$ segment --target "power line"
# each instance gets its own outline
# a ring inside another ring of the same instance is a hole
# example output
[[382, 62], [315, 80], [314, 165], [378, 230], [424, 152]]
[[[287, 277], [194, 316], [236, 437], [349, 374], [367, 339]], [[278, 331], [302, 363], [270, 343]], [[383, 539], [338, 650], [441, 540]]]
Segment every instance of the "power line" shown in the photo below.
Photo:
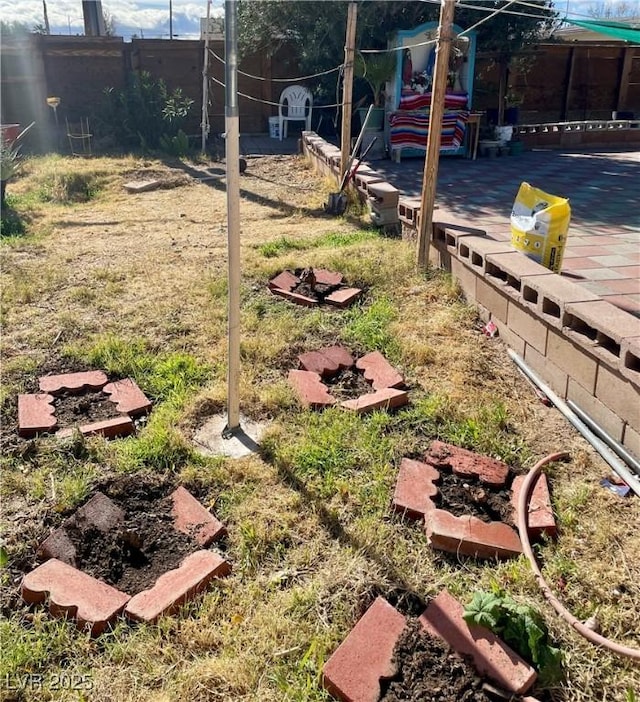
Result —
[[[245, 98], [258, 103], [266, 104], [272, 106], [279, 107], [281, 103], [266, 100], [259, 98], [240, 92], [238, 92], [238, 95]], [[341, 103], [335, 103], [337, 104], [319, 105], [315, 107], [322, 108], [328, 108], [337, 107], [341, 105]], [[212, 76], [209, 76], [211, 80], [222, 87], [226, 87], [224, 82], [219, 80]]]
[[[482, 8], [463, 5], [458, 2], [456, 6], [487, 11], [492, 13], [457, 35], [457, 38], [466, 35], [488, 20], [506, 11], [506, 9], [516, 2], [516, 0], [509, 0], [504, 7], [493, 10], [490, 8]], [[385, 49], [361, 49], [360, 53], [364, 54], [369, 53], [388, 53], [396, 51], [404, 51], [405, 49], [428, 45], [437, 43], [437, 39], [433, 39], [408, 45], [402, 45]], [[419, 0], [423, 2], [440, 5], [440, 0]], [[534, 15], [522, 13], [518, 13], [528, 17], [534, 17]], [[542, 19], [548, 19], [548, 17], [542, 17]]]
[[[337, 67], [313, 74], [305, 76], [301, 76], [289, 78], [269, 78], [254, 75], [238, 70], [238, 73], [246, 77], [251, 78], [256, 80], [276, 82], [288, 82], [305, 80], [333, 73], [333, 72], [341, 70], [344, 64], [337, 65]], [[226, 60], [219, 56], [211, 49], [208, 51], [220, 62], [224, 65]]]

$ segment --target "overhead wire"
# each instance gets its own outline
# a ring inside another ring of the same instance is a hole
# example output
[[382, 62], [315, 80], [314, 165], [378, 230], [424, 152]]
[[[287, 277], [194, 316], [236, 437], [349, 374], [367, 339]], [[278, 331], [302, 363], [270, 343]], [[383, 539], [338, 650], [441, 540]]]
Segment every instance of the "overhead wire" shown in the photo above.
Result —
[[[337, 66], [327, 70], [315, 73], [310, 75], [287, 78], [267, 78], [263, 76], [257, 76], [238, 70], [239, 74], [252, 79], [264, 81], [277, 82], [288, 82], [305, 80], [333, 73], [333, 72], [341, 70], [344, 64], [340, 64]], [[217, 55], [213, 50], [209, 48], [209, 51], [220, 63], [225, 64], [225, 59]]]
[[[501, 13], [512, 14], [507, 8], [514, 4], [518, 0], [510, 0], [502, 7], [494, 10], [484, 7], [483, 8], [467, 5], [457, 2], [455, 6], [466, 8], [490, 12], [491, 13], [470, 27], [459, 33], [456, 38], [462, 37], [473, 31], [479, 26], [485, 22]], [[418, 42], [413, 44], [401, 45], [384, 49], [359, 49], [360, 53], [365, 54], [384, 53], [388, 53], [437, 43], [437, 39], [432, 39], [421, 42]], [[529, 18], [544, 19], [548, 19], [548, 16], [536, 16], [532, 14], [524, 13], [514, 13]], [[440, 5], [440, 0], [420, 0], [421, 2]]]
[[[262, 99], [238, 91], [238, 95], [254, 102], [260, 103], [272, 106], [279, 107], [280, 103]], [[215, 83], [221, 86], [226, 88], [225, 83], [212, 76], [209, 78]], [[322, 105], [318, 107], [329, 108], [336, 107], [341, 105], [341, 103], [334, 104]]]
[[[520, 0], [508, 0], [503, 7], [492, 10], [489, 8], [481, 8], [490, 11], [490, 14], [480, 20], [470, 27], [459, 33], [456, 38], [466, 35], [499, 14], [507, 12], [510, 12], [506, 9]], [[405, 49], [437, 43], [437, 39], [434, 39], [409, 45], [403, 45], [396, 47], [392, 47], [385, 49], [363, 49], [359, 50], [361, 54], [370, 53], [388, 53], [394, 51], [404, 51]], [[265, 104], [272, 106], [279, 107], [279, 103], [262, 99], [244, 93], [238, 92], [238, 95], [255, 102]], [[337, 67], [308, 77], [315, 77], [315, 75], [324, 75], [342, 69], [345, 64], [341, 64]], [[326, 105], [322, 105], [323, 108], [340, 107], [341, 103], [337, 102], [334, 104]], [[210, 79], [222, 87], [226, 87], [223, 82], [213, 77]], [[440, 4], [440, 0], [419, 0], [423, 2]], [[242, 73], [246, 76], [263, 80], [267, 78]], [[301, 80], [304, 78], [300, 77], [299, 78], [283, 79], [277, 79], [287, 82], [294, 80]], [[464, 7], [470, 7], [473, 9], [482, 9], [477, 7], [463, 5], [460, 3], [456, 3], [457, 6]], [[224, 59], [218, 56], [210, 49], [210, 50], [218, 60], [224, 63]], [[534, 15], [522, 13], [525, 17], [535, 17]], [[548, 19], [548, 17], [543, 17], [543, 19]]]

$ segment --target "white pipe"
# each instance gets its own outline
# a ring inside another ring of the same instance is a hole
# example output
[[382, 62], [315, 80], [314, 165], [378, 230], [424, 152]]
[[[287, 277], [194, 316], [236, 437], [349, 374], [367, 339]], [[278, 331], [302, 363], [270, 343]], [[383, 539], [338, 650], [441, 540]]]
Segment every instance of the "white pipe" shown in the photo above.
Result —
[[516, 364], [542, 391], [565, 417], [592, 446], [615, 472], [620, 476], [636, 495], [640, 496], [640, 480], [629, 471], [627, 467], [611, 449], [589, 429], [561, 398], [554, 393], [525, 363], [523, 359], [511, 349], [508, 349], [508, 354]]
[[223, 436], [230, 438], [240, 425], [239, 414], [240, 344], [240, 215], [239, 211], [240, 183], [239, 115], [237, 86], [237, 0], [225, 0], [225, 89], [226, 167], [228, 254], [228, 376], [227, 421]]
[[567, 404], [572, 411], [579, 417], [582, 422], [601, 439], [640, 477], [640, 462], [633, 456], [618, 442], [611, 437], [608, 433], [573, 402], [568, 399]]

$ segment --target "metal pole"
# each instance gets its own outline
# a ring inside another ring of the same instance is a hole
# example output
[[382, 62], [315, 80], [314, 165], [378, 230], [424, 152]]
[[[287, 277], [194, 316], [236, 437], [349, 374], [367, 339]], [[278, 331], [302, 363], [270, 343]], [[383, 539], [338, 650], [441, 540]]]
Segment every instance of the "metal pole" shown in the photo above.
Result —
[[227, 424], [222, 435], [230, 438], [239, 427], [240, 327], [240, 243], [239, 184], [240, 176], [238, 87], [237, 80], [237, 0], [225, 0], [225, 108], [226, 154], [227, 220], [228, 244], [228, 375]]
[[439, 22], [433, 87], [422, 188], [417, 259], [419, 268], [427, 267], [429, 258], [429, 249], [433, 217], [433, 211], [435, 200], [444, 105], [448, 75], [450, 46], [452, 38], [452, 30], [455, 0], [442, 0]]
[[209, 129], [208, 118], [208, 66], [210, 18], [211, 0], [207, 0], [206, 27], [206, 31], [204, 43], [203, 75], [202, 90], [202, 105], [201, 128], [202, 132], [201, 139], [201, 151], [205, 154], [206, 144]]
[[172, 0], [169, 0], [169, 28], [170, 40], [174, 39], [173, 38], [173, 19], [172, 4]]
[[345, 46], [345, 61], [343, 83], [342, 116], [341, 143], [341, 177], [343, 178], [346, 173], [350, 150], [353, 82], [355, 47], [356, 32], [357, 6], [357, 2], [350, 2], [348, 9], [347, 24]]

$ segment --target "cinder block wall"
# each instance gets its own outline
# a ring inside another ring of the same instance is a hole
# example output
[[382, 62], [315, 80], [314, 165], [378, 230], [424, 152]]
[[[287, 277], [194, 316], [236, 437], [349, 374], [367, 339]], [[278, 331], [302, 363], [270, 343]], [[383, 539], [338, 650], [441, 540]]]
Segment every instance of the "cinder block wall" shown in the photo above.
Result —
[[[513, 250], [509, 243], [493, 240], [482, 230], [462, 225], [436, 221], [433, 227], [430, 254], [430, 263], [447, 271], [455, 277], [469, 302], [475, 305], [484, 322], [493, 321], [498, 328], [500, 338], [526, 362], [557, 395], [574, 403], [633, 454], [640, 457], [640, 319], [620, 309]], [[338, 176], [339, 154], [336, 162], [336, 149], [312, 132], [304, 132], [303, 151], [320, 174]], [[400, 199], [399, 216], [406, 234], [412, 237], [419, 219], [419, 204], [414, 200]]]
[[442, 221], [434, 224], [430, 262], [451, 272], [458, 280], [468, 300], [477, 307], [483, 320], [495, 322], [501, 338], [563, 399], [571, 400], [615, 439], [636, 455], [640, 457], [640, 320], [516, 252], [506, 243], [465, 231], [460, 227], [452, 228]]

